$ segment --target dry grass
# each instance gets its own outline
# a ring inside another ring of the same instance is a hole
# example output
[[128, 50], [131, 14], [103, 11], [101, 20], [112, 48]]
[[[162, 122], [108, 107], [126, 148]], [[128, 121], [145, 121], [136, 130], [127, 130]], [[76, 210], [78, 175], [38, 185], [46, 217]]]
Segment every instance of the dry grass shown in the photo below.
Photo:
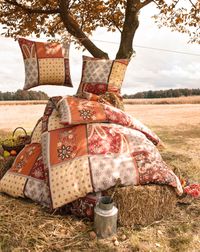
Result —
[[[146, 227], [135, 226], [134, 228], [127, 228], [119, 227], [118, 232], [116, 236], [119, 242], [119, 246], [114, 246], [112, 238], [103, 240], [91, 239], [89, 234], [93, 227], [92, 223], [85, 220], [80, 220], [67, 216], [51, 214], [44, 209], [30, 201], [19, 200], [0, 194], [0, 251], [6, 252], [13, 251], [76, 251], [135, 251], [169, 252], [174, 251], [194, 252], [200, 251], [200, 200], [190, 200], [177, 204], [175, 211], [169, 218], [158, 221]], [[178, 106], [164, 105], [165, 109], [160, 105], [149, 105], [152, 109], [146, 109], [146, 105], [143, 106], [139, 105], [132, 106], [128, 105], [128, 111], [133, 115], [138, 114], [137, 118], [142, 118], [142, 121], [153, 128], [159, 135], [166, 144], [166, 148], [161, 153], [165, 161], [178, 173], [180, 173], [191, 181], [200, 183], [200, 121], [199, 113], [200, 109], [199, 105], [182, 105]], [[124, 233], [127, 239], [122, 239]], [[4, 134], [2, 130], [1, 135]]]
[[192, 96], [186, 97], [182, 96], [182, 97], [162, 98], [144, 99], [124, 99], [124, 103], [127, 104], [133, 105], [136, 104], [200, 104], [200, 96]]

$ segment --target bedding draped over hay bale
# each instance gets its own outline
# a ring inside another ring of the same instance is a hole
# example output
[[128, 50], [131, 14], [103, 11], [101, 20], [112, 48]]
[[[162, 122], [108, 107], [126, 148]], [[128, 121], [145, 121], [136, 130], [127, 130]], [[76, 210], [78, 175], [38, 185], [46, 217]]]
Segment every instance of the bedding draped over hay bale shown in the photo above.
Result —
[[[135, 186], [121, 187], [116, 189], [114, 196], [114, 201], [119, 209], [118, 216], [118, 220], [119, 224], [123, 226], [127, 226], [131, 227], [135, 225], [143, 225], [145, 226], [150, 224], [163, 218], [168, 216], [172, 213], [175, 208], [176, 203], [177, 199], [176, 194], [174, 189], [169, 186], [163, 185], [144, 185], [142, 186]], [[107, 195], [112, 195], [114, 189], [112, 188], [107, 191]]]

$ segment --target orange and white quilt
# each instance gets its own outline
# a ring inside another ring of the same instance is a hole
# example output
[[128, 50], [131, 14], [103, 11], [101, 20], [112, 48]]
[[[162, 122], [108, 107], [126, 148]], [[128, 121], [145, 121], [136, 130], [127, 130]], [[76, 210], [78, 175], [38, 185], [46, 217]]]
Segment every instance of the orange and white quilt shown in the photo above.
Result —
[[[122, 111], [107, 104], [103, 104], [98, 102], [71, 96], [64, 97], [54, 97], [50, 99], [47, 105], [43, 116], [34, 129], [32, 137], [32, 143], [24, 148], [19, 154], [13, 166], [4, 176], [0, 182], [1, 190], [14, 196], [27, 197], [46, 205], [55, 209], [84, 196], [92, 192], [97, 192], [106, 190], [115, 185], [119, 178], [122, 186], [145, 184], [151, 183], [162, 184], [166, 184], [175, 187], [178, 194], [182, 194], [182, 188], [179, 180], [162, 159], [156, 146], [160, 141], [158, 136], [136, 119]], [[18, 186], [14, 186], [15, 182]]]

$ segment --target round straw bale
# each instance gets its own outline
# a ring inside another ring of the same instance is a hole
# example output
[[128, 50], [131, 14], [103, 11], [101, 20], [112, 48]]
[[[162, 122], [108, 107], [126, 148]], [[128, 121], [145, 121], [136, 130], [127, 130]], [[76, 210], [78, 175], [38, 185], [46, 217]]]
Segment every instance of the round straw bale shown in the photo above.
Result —
[[[176, 202], [177, 200], [175, 191], [172, 187], [164, 185], [144, 185], [140, 186], [136, 186], [120, 187], [115, 190], [114, 198], [113, 198], [119, 210], [118, 215], [118, 220], [119, 224], [123, 226], [127, 226], [131, 227], [137, 225], [141, 225], [145, 226], [150, 224], [163, 218], [168, 216], [172, 213], [175, 208]], [[114, 189], [112, 188], [107, 191], [107, 195], [112, 195]]]

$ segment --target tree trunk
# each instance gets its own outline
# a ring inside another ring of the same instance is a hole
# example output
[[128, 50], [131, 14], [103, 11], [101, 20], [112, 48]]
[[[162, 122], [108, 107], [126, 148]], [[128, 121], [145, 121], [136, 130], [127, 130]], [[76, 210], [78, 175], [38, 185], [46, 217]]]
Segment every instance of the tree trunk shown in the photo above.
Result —
[[125, 16], [125, 19], [122, 32], [121, 35], [121, 40], [119, 49], [116, 56], [116, 59], [130, 59], [133, 53], [133, 48], [132, 43], [133, 45], [133, 39], [136, 31], [139, 25], [138, 14], [138, 10], [136, 7], [138, 3], [138, 0], [127, 0], [127, 4]]

